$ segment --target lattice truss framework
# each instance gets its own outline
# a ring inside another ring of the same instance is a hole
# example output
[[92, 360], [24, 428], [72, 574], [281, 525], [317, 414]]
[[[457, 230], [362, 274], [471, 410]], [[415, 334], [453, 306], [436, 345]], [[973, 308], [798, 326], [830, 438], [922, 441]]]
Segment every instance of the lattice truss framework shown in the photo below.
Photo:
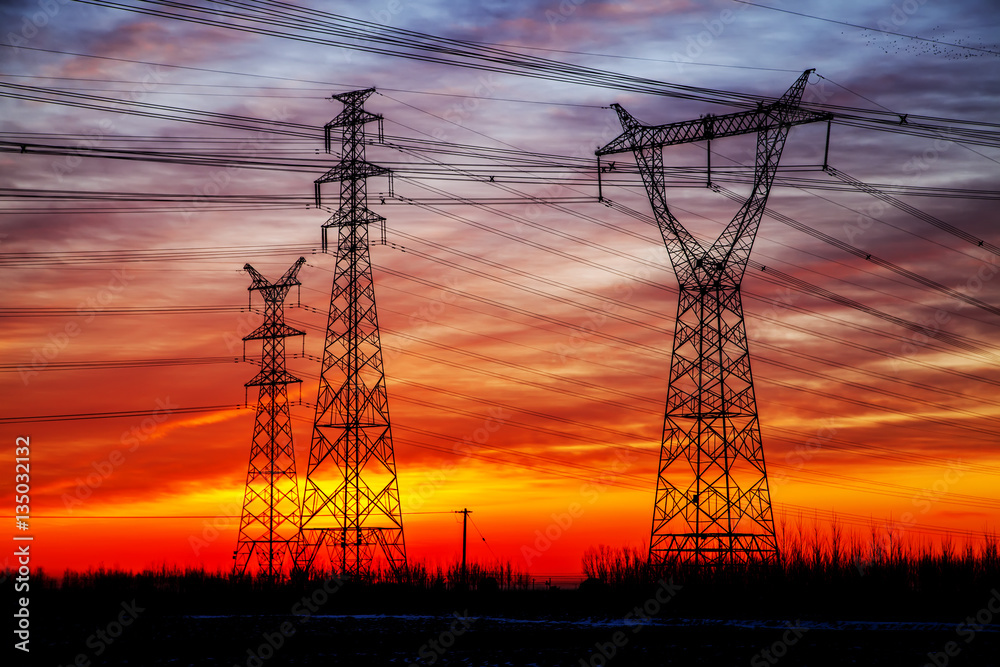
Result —
[[291, 287], [301, 285], [296, 276], [306, 259], [300, 258], [273, 284], [249, 264], [243, 266], [253, 280], [248, 292], [259, 291], [264, 301], [264, 322], [242, 340], [262, 340], [261, 370], [245, 387], [259, 387], [253, 437], [233, 572], [240, 576], [249, 572], [277, 578], [293, 569], [300, 522], [300, 508], [291, 423], [287, 397], [287, 384], [302, 382], [285, 370], [285, 338], [306, 335], [284, 323], [284, 301]]
[[331, 150], [331, 129], [342, 128], [342, 157], [340, 163], [316, 181], [316, 199], [320, 205], [320, 184], [340, 181], [340, 207], [323, 226], [324, 251], [327, 247], [327, 229], [337, 229], [336, 265], [306, 481], [303, 496], [302, 537], [297, 563], [303, 570], [328, 568], [361, 578], [384, 566], [397, 573], [406, 566], [406, 555], [369, 248], [369, 225], [385, 223], [383, 218], [367, 208], [366, 178], [389, 172], [365, 160], [365, 124], [382, 118], [365, 110], [362, 105], [375, 89], [366, 89], [333, 96], [345, 105], [343, 111], [325, 127], [327, 152]]
[[[618, 104], [614, 105], [624, 132], [597, 152], [598, 156], [633, 151], [678, 282], [679, 295], [650, 544], [650, 562], [680, 561], [708, 566], [774, 559], [777, 553], [772, 511], [753, 383], [740, 286], [790, 127], [831, 118], [798, 106], [812, 70], [806, 70], [776, 102], [746, 111], [657, 126], [642, 125]], [[662, 147], [749, 133], [757, 133], [755, 176], [751, 194], [714, 243], [705, 248], [672, 214], [666, 202]]]

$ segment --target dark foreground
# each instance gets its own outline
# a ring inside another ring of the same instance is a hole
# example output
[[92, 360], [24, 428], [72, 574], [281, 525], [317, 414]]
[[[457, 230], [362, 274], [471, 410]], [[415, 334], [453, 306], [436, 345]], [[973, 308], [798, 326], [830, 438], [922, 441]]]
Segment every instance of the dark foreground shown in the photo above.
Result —
[[[673, 619], [656, 619], [646, 625], [629, 627], [620, 622], [519, 620], [469, 616], [467, 630], [453, 615], [413, 617], [316, 616], [302, 623], [289, 616], [224, 617], [161, 617], [153, 623], [137, 622], [99, 657], [80, 640], [93, 632], [92, 623], [78, 622], [55, 645], [50, 659], [36, 664], [72, 664], [79, 653], [94, 664], [165, 666], [209, 665], [259, 667], [263, 665], [515, 665], [559, 666], [592, 665], [832, 665], [1000, 665], [1000, 644], [997, 625], [977, 632], [967, 644], [952, 626], [937, 624], [869, 624], [801, 623], [793, 630], [781, 621], [747, 625], [741, 622]], [[291, 635], [281, 633], [282, 623], [293, 623]], [[945, 651], [950, 642], [956, 642], [951, 658]]]
[[652, 586], [623, 591], [494, 591], [489, 594], [383, 588], [355, 589], [328, 581], [292, 590], [243, 592], [239, 595], [200, 595], [155, 586], [47, 591], [36, 598], [30, 661], [19, 659], [14, 665], [95, 665], [267, 667], [274, 665], [330, 666], [431, 665], [498, 666], [707, 665], [913, 665], [1000, 666], [1000, 592], [994, 587], [888, 596], [818, 588], [772, 597], [767, 588], [735, 592], [706, 586]]

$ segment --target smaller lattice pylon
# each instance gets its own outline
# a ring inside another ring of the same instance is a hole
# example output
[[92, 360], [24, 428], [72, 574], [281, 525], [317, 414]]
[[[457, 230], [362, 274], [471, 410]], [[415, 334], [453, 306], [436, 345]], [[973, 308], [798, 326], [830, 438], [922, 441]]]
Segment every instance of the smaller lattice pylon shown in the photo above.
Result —
[[287, 395], [287, 385], [302, 382], [285, 370], [285, 337], [304, 336], [303, 332], [284, 324], [284, 301], [291, 287], [301, 285], [296, 276], [306, 259], [300, 258], [273, 284], [247, 263], [244, 267], [253, 280], [248, 292], [259, 291], [264, 301], [265, 321], [242, 340], [262, 340], [261, 370], [245, 387], [259, 386], [259, 393], [237, 547], [234, 553], [234, 573], [239, 576], [250, 572], [273, 578], [289, 572], [293, 568], [301, 517], [290, 416]]

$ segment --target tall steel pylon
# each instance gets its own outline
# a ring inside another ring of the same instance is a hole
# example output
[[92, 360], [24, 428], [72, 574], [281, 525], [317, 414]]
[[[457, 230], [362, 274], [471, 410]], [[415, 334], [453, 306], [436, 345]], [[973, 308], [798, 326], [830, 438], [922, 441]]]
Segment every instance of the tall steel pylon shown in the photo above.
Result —
[[[830, 119], [830, 115], [798, 108], [811, 71], [807, 69], [777, 101], [746, 111], [657, 126], [642, 125], [619, 105], [613, 105], [623, 126], [623, 134], [598, 151], [597, 156], [633, 151], [678, 282], [679, 295], [650, 544], [650, 562], [679, 561], [705, 566], [771, 560], [778, 552], [753, 383], [740, 286], [790, 126]], [[671, 213], [666, 202], [662, 147], [746, 134], [757, 133], [754, 187], [746, 202], [712, 245], [704, 247]]]
[[285, 370], [285, 337], [304, 336], [303, 332], [284, 324], [284, 300], [292, 286], [301, 285], [296, 276], [306, 259], [300, 257], [279, 280], [271, 283], [248, 263], [244, 267], [253, 280], [248, 292], [259, 291], [264, 300], [266, 321], [242, 340], [262, 340], [261, 370], [245, 387], [259, 386], [259, 395], [237, 546], [234, 556], [234, 574], [242, 575], [249, 571], [273, 578], [289, 572], [294, 565], [300, 522], [300, 508], [291, 425], [287, 397], [287, 384], [302, 382]]
[[327, 152], [332, 128], [342, 128], [342, 161], [316, 182], [316, 202], [320, 206], [320, 184], [340, 181], [340, 208], [323, 226], [323, 246], [327, 249], [327, 229], [337, 228], [336, 265], [304, 494], [300, 551], [296, 563], [303, 570], [328, 566], [345, 574], [364, 577], [383, 564], [397, 574], [406, 566], [406, 555], [369, 250], [369, 224], [383, 224], [384, 219], [367, 208], [366, 177], [387, 174], [388, 170], [365, 161], [365, 124], [382, 118], [363, 109], [364, 101], [374, 92], [374, 88], [332, 96], [345, 105], [341, 113], [325, 126]]

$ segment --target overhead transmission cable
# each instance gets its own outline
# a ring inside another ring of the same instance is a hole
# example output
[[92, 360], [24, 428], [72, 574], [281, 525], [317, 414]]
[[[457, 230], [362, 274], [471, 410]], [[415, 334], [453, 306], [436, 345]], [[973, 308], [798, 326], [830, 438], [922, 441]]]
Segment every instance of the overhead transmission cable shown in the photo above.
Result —
[[[202, 7], [173, 0], [147, 0], [142, 7], [115, 2], [96, 0], [79, 0], [85, 3], [187, 22], [288, 39], [483, 71], [489, 71], [582, 85], [654, 94], [747, 108], [757, 104], [757, 98], [746, 94], [670, 83], [547, 59], [466, 40], [451, 39], [411, 30], [407, 30], [280, 2], [230, 2], [227, 9]], [[881, 110], [862, 109], [826, 104], [810, 104], [811, 108], [837, 111], [837, 123], [920, 136], [933, 136], [932, 132], [944, 132], [966, 142], [986, 141], [996, 145], [995, 131], [962, 130], [961, 125], [991, 125], [947, 118], [948, 124], [932, 125], [926, 122], [943, 120], [910, 114], [906, 123], [900, 123], [899, 115]]]

